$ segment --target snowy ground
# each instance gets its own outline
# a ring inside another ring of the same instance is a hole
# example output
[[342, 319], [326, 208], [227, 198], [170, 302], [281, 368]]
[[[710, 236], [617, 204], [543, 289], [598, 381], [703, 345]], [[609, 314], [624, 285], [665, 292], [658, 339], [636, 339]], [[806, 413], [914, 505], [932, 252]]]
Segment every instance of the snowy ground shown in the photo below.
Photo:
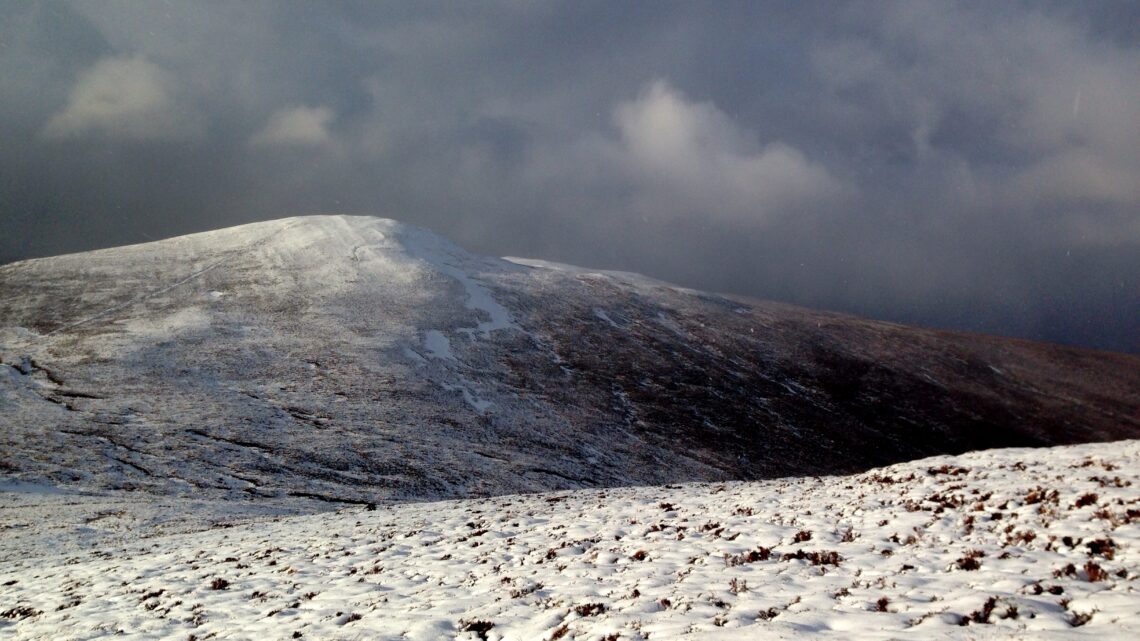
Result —
[[[0, 637], [21, 639], [142, 638], [212, 639], [709, 639], [1067, 638], [1140, 639], [1140, 528], [1140, 440], [1040, 450], [1010, 449], [923, 460], [847, 477], [597, 490], [362, 508], [300, 517], [276, 517], [193, 533], [153, 535], [138, 519], [137, 540], [75, 552], [55, 552], [5, 536], [0, 578]], [[26, 491], [23, 507], [3, 498], [3, 529], [32, 512]], [[187, 518], [201, 523], [209, 519], [191, 510]]]

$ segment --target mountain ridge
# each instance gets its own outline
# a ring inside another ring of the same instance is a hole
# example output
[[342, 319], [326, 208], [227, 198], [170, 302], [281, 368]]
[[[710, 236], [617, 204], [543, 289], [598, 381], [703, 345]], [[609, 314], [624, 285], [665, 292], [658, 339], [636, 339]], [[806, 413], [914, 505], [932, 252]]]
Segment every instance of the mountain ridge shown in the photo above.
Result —
[[323, 216], [289, 218], [112, 249], [0, 265], [0, 396], [8, 407], [0, 470], [17, 479], [167, 493], [363, 502], [469, 496], [564, 488], [848, 472], [920, 457], [997, 446], [1043, 445], [1140, 437], [1140, 357], [1031, 342], [916, 328], [681, 288], [637, 275], [477, 256], [424, 229], [372, 217]]

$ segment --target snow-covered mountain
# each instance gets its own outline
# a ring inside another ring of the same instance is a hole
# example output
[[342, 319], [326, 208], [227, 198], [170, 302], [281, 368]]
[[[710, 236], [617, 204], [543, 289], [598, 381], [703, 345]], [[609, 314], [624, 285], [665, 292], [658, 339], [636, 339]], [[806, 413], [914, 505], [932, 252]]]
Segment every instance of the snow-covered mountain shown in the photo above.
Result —
[[169, 497], [235, 497], [362, 502], [494, 495], [542, 490], [759, 478], [857, 471], [904, 460], [987, 447], [1041, 445], [1140, 437], [1140, 358], [1022, 341], [921, 329], [688, 290], [635, 275], [474, 256], [426, 230], [370, 217], [321, 216], [284, 219], [132, 246], [0, 266], [0, 475], [23, 483], [142, 490]]

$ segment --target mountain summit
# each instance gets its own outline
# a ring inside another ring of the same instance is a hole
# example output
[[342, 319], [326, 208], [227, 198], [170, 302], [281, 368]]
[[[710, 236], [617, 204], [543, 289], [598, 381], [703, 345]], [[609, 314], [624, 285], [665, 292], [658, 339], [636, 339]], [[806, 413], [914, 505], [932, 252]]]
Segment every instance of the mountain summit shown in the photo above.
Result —
[[486, 495], [560, 488], [851, 472], [919, 457], [988, 447], [1044, 445], [1140, 437], [1140, 357], [999, 338], [914, 328], [771, 303], [692, 291], [635, 275], [476, 256], [423, 229], [372, 217], [316, 216], [282, 219], [145, 244], [8, 264], [0, 268], [0, 472], [20, 480], [189, 495], [299, 497], [352, 502]]

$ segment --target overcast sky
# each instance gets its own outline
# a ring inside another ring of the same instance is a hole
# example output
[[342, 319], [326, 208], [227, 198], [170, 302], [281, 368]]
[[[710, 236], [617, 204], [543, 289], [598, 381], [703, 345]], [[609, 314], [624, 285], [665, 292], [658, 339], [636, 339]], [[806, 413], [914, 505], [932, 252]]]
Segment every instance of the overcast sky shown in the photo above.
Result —
[[1140, 2], [893, 2], [441, 2], [33, 2], [0, 1], [0, 262], [154, 239], [248, 222], [309, 213], [375, 214], [427, 226], [476, 251], [636, 271], [687, 285], [900, 321], [1140, 352]]

